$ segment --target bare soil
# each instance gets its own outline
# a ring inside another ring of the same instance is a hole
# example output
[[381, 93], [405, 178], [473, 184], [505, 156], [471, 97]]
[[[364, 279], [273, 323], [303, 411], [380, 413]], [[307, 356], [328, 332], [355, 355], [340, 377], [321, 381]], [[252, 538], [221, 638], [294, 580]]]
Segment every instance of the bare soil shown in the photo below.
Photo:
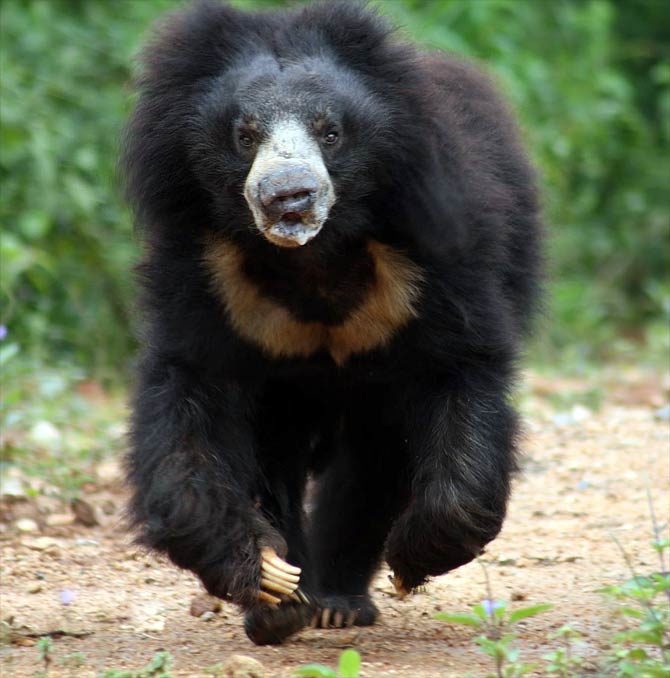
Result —
[[[384, 569], [375, 581], [374, 598], [382, 613], [379, 623], [372, 628], [302, 632], [280, 647], [255, 647], [246, 639], [237, 610], [225, 604], [220, 612], [196, 618], [189, 613], [191, 602], [202, 590], [193, 576], [136, 549], [122, 527], [124, 492], [116, 465], [111, 463], [100, 469], [99, 482], [88, 484], [82, 497], [93, 515], [80, 506], [78, 516], [93, 527], [74, 520], [70, 507], [52, 498], [4, 498], [0, 536], [2, 550], [1, 613], [6, 644], [0, 649], [0, 676], [31, 676], [44, 667], [38, 660], [37, 636], [50, 633], [54, 637], [50, 676], [96, 676], [107, 669], [140, 669], [161, 649], [174, 656], [174, 676], [204, 676], [206, 667], [229, 660], [232, 655], [244, 655], [261, 661], [266, 676], [288, 677], [301, 663], [320, 662], [334, 666], [342, 649], [353, 645], [363, 656], [362, 676], [454, 677], [486, 675], [493, 667], [473, 643], [474, 630], [433, 620], [437, 610], [462, 611], [487, 597], [482, 568], [476, 562], [431, 582], [424, 591], [402, 601], [394, 597]], [[670, 444], [669, 425], [660, 409], [667, 401], [667, 386], [658, 375], [619, 372], [599, 384], [605, 399], [595, 413], [582, 406], [556, 405], [557, 399], [574, 396], [576, 402], [593, 387], [589, 382], [531, 377], [523, 408], [526, 413], [525, 464], [516, 484], [505, 529], [485, 554], [495, 597], [512, 601], [512, 607], [548, 602], [555, 606], [549, 611], [518, 626], [522, 656], [531, 662], [555, 646], [546, 636], [569, 621], [585, 635], [585, 644], [579, 649], [594, 672], [600, 674], [596, 658], [606, 652], [620, 622], [597, 589], [631, 576], [613, 538], [614, 534], [641, 572], [659, 568], [652, 548], [647, 489], [651, 492], [659, 521], [667, 524]], [[78, 667], [72, 653], [83, 653]]]

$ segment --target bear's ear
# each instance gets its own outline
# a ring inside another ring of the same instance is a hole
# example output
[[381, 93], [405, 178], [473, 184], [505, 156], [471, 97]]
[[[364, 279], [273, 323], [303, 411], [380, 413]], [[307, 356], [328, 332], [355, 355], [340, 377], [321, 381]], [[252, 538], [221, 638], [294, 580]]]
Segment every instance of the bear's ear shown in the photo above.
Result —
[[238, 57], [243, 50], [258, 44], [260, 39], [271, 33], [270, 16], [266, 14], [250, 14], [210, 0], [199, 0], [187, 8], [168, 14], [158, 21], [153, 35], [142, 52], [140, 62], [142, 67], [137, 83], [140, 91], [157, 93], [181, 90], [182, 94], [189, 92], [204, 78], [213, 77], [219, 74]]

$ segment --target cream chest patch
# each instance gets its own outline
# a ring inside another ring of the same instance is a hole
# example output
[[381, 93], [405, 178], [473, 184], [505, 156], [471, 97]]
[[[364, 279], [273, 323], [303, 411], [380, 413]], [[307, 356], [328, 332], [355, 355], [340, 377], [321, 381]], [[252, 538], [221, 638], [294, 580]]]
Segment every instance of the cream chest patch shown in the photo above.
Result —
[[295, 318], [290, 311], [275, 300], [265, 296], [255, 282], [250, 279], [243, 271], [244, 256], [240, 248], [224, 239], [208, 243], [205, 252], [205, 264], [212, 277], [214, 288], [225, 308], [233, 328], [243, 338], [259, 346], [269, 355], [275, 357], [308, 357], [321, 350], [329, 352], [335, 362], [341, 366], [352, 354], [362, 353], [388, 344], [394, 334], [417, 315], [416, 305], [419, 299], [422, 274], [420, 268], [401, 253], [387, 245], [372, 241], [367, 245], [374, 264], [374, 278], [359, 305], [339, 325], [329, 325], [317, 322], [305, 322]]

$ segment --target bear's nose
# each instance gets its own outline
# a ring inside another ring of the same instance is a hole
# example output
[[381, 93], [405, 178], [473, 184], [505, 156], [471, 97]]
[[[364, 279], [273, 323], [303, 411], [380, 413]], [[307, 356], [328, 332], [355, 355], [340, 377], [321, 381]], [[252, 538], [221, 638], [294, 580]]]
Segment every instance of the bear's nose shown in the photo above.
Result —
[[316, 178], [309, 169], [302, 167], [292, 167], [275, 170], [263, 176], [259, 182], [259, 198], [264, 210], [269, 217], [277, 219], [288, 213], [299, 213], [307, 211], [314, 205], [318, 184]]

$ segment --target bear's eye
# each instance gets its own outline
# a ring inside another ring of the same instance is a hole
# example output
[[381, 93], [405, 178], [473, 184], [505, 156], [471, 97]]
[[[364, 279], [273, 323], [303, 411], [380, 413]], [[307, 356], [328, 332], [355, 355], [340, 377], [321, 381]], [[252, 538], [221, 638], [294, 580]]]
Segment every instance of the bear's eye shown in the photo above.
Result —
[[331, 145], [337, 143], [339, 136], [338, 132], [334, 131], [329, 131], [324, 137], [324, 142], [327, 144]]
[[250, 134], [246, 133], [240, 133], [238, 137], [238, 141], [241, 147], [246, 148], [251, 148], [254, 144], [254, 138]]

